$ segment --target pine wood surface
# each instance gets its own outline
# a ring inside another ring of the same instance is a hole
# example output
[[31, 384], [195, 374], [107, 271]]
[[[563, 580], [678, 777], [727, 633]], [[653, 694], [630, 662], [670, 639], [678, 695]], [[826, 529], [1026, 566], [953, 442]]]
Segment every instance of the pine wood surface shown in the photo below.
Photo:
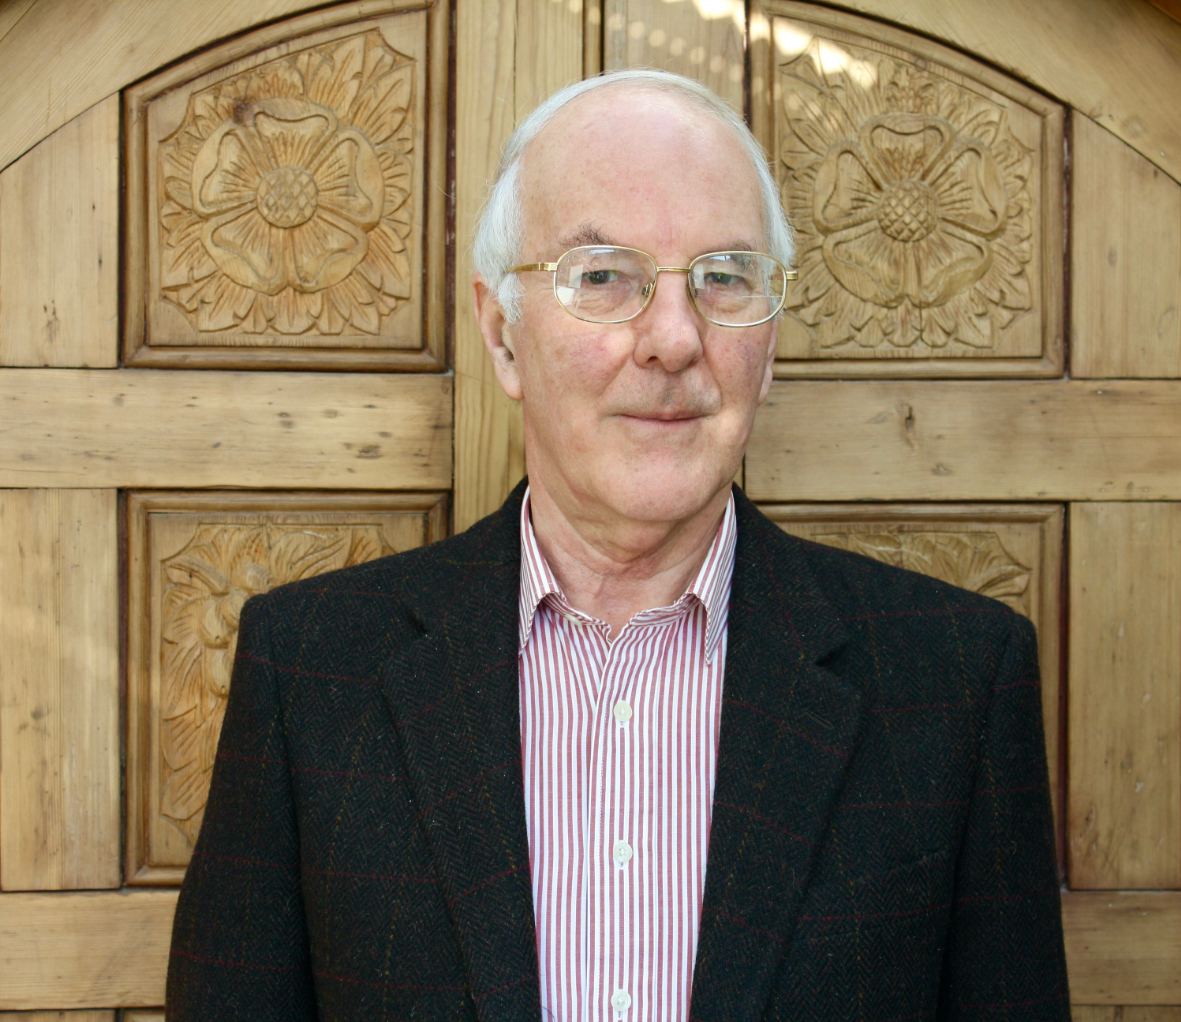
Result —
[[1076, 377], [1181, 377], [1181, 185], [1094, 121], [1076, 111], [1072, 114], [1072, 239], [1071, 254], [1072, 374]]
[[66, 366], [113, 367], [118, 360], [118, 169], [119, 97], [112, 96], [92, 107], [39, 143], [34, 149], [0, 173], [0, 366]]
[[0, 490], [0, 731], [0, 890], [21, 890], [117, 887], [119, 883], [120, 824], [119, 655], [116, 495], [113, 490]]
[[1071, 507], [1070, 587], [1069, 804], [1068, 818], [1069, 882], [1073, 888], [1181, 888], [1181, 572], [1181, 503], [1076, 504]]
[[1066, 892], [1063, 896], [1063, 921], [1072, 1001], [1087, 1005], [1181, 1005], [1181, 892]]
[[1181, 1006], [1111, 1006], [1079, 1005], [1072, 1005], [1073, 1022], [1181, 1022]]
[[171, 890], [138, 890], [131, 892], [0, 893], [0, 1009], [36, 1009], [51, 1003], [57, 1008], [130, 1007], [163, 1005], [169, 943], [178, 892]]
[[1167, 381], [1031, 381], [799, 382], [775, 381], [766, 405], [757, 414], [745, 464], [748, 496], [757, 501], [822, 500], [1156, 500], [1181, 498], [1181, 386]]
[[582, 18], [564, 4], [538, 3], [517, 5], [509, 0], [468, 0], [457, 7], [456, 114], [456, 252], [454, 332], [456, 462], [453, 488], [455, 529], [461, 531], [496, 509], [525, 470], [520, 409], [504, 395], [494, 375], [474, 314], [471, 250], [477, 217], [496, 172], [501, 150], [518, 121], [549, 93], [581, 76], [583, 61]]
[[1177, 119], [1175, 97], [1181, 90], [1181, 25], [1145, 0], [1044, 0], [1032, 5], [1023, 0], [990, 0], [985, 14], [979, 0], [842, 0], [839, 6], [882, 19], [935, 38], [970, 53], [1027, 82], [1102, 124], [1175, 179], [1181, 182], [1181, 120]]
[[434, 375], [207, 372], [152, 370], [91, 371], [23, 369], [0, 371], [0, 486], [227, 487], [436, 490], [449, 487], [451, 478], [451, 377]]
[[82, 1010], [78, 1011], [40, 1011], [18, 1012], [0, 1012], [0, 1022], [115, 1022], [116, 1011], [112, 1010]]
[[746, 18], [744, 4], [739, 0], [712, 0], [708, 3], [651, 3], [646, 0], [602, 0], [603, 39], [602, 60], [604, 69], [644, 66], [661, 68], [698, 79], [740, 112], [745, 108], [744, 86]]

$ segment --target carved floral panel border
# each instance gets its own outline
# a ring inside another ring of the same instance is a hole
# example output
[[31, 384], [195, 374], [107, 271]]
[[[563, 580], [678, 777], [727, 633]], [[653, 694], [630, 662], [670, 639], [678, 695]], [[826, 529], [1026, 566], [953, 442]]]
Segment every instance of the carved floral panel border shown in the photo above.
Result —
[[776, 376], [1053, 376], [1062, 373], [1063, 275], [1063, 108], [1021, 84], [950, 49], [869, 20], [790, 0], [771, 0], [751, 8], [751, 124], [772, 155], [785, 205], [796, 231], [798, 273], [780, 326]]
[[444, 362], [446, 77], [447, 13], [444, 0], [427, 9], [420, 3], [352, 4], [266, 28], [197, 56], [125, 92], [127, 201], [124, 258], [127, 303], [123, 359], [130, 365], [262, 368], [435, 369]]
[[179, 884], [199, 830], [231, 678], [240, 609], [249, 597], [280, 585], [432, 542], [445, 530], [447, 499], [445, 494], [237, 494], [202, 492], [134, 492], [128, 495], [129, 607], [127, 790], [129, 803], [126, 878], [130, 884]]
[[1058, 786], [1062, 723], [1059, 702], [1061, 667], [1060, 659], [1061, 585], [1064, 510], [1061, 505], [885, 504], [778, 504], [759, 506], [766, 515], [791, 534], [870, 557], [895, 566], [915, 571], [996, 599], [1029, 618], [1037, 626], [1042, 683], [1042, 701], [1051, 783], [1061, 849], [1060, 791]]

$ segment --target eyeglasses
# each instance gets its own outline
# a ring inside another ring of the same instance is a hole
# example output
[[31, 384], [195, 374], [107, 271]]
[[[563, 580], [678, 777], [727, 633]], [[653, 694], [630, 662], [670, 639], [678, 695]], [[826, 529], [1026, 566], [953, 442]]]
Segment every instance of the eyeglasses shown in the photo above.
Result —
[[654, 257], [640, 250], [616, 246], [580, 246], [565, 252], [556, 263], [532, 263], [510, 268], [508, 273], [549, 272], [554, 274], [553, 290], [558, 302], [568, 313], [583, 321], [604, 324], [626, 323], [644, 310], [655, 292], [658, 272], [686, 273], [688, 296], [703, 319], [723, 327], [748, 327], [764, 323], [777, 316], [786, 301], [786, 283], [798, 276], [769, 254], [745, 251], [710, 252], [694, 258], [687, 267], [658, 266]]

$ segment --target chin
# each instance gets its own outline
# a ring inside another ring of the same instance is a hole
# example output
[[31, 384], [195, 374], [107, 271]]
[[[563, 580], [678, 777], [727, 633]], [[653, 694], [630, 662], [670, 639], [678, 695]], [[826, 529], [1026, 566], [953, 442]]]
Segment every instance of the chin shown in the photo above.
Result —
[[702, 467], [646, 465], [630, 471], [610, 472], [600, 488], [603, 501], [619, 515], [636, 521], [665, 522], [687, 519], [701, 510], [733, 477], [733, 473], [706, 470]]

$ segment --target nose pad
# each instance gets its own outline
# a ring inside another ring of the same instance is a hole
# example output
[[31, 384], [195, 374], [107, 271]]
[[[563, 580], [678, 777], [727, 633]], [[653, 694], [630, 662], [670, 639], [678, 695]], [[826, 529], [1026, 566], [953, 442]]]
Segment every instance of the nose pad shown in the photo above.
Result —
[[646, 299], [651, 295], [655, 285], [655, 280], [644, 285], [641, 291], [642, 296]]

